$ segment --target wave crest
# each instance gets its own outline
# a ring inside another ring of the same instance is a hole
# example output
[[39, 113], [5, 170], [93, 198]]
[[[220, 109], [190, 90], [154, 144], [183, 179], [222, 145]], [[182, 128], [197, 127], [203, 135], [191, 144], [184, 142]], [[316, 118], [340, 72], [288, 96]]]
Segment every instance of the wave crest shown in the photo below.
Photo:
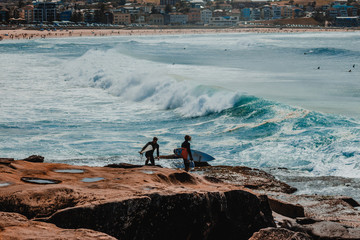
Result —
[[[174, 69], [171, 64], [164, 64], [148, 61], [136, 59], [126, 56], [113, 49], [105, 52], [96, 50], [91, 50], [82, 56], [69, 63], [65, 66], [66, 80], [85, 87], [91, 87], [100, 88], [106, 90], [111, 94], [119, 97], [124, 100], [134, 102], [141, 102], [147, 104], [156, 105], [163, 109], [169, 109], [173, 110], [184, 117], [196, 117], [219, 112], [234, 106], [239, 99], [241, 95], [240, 93], [214, 87], [196, 84], [195, 78], [189, 79], [182, 75], [182, 69], [186, 67], [187, 69], [191, 66], [178, 66]], [[196, 68], [192, 70], [196, 73]]]

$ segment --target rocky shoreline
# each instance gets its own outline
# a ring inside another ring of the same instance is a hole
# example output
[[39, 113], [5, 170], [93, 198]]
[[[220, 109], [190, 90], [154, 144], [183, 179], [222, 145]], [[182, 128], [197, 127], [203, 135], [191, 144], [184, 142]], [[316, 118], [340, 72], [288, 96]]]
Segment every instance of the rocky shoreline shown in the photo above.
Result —
[[23, 160], [0, 158], [0, 239], [221, 239], [360, 239], [360, 221], [359, 204], [351, 198], [340, 196], [293, 195], [296, 189], [278, 180], [271, 175], [263, 171], [246, 167], [210, 166], [197, 167], [193, 172], [187, 173], [181, 170], [163, 168], [158, 166], [141, 166], [122, 164], [100, 167], [74, 166], [64, 164], [43, 162], [43, 158], [39, 156], [32, 156]]

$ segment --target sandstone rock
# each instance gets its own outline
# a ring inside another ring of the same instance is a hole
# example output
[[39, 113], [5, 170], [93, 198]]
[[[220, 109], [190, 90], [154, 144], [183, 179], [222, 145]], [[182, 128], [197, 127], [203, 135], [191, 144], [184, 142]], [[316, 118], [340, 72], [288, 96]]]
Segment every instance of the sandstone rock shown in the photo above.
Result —
[[[222, 238], [233, 239], [247, 239], [255, 232], [264, 227], [275, 226], [266, 197], [258, 197], [241, 187], [221, 182], [209, 181], [200, 175], [185, 172], [181, 170], [168, 169], [151, 166], [144, 166], [135, 168], [81, 167], [83, 171], [65, 173], [56, 171], [75, 168], [67, 164], [44, 163], [40, 164], [23, 161], [15, 161], [12, 168], [5, 166], [0, 169], [1, 180], [5, 182], [12, 182], [12, 185], [2, 188], [0, 192], [0, 211], [18, 212], [28, 217], [50, 222], [64, 228], [85, 228], [106, 233], [120, 239], [218, 239]], [[22, 177], [42, 179], [55, 179], [61, 181], [57, 184], [36, 184], [20, 181]], [[82, 180], [102, 178], [102, 181], [88, 182]]]
[[0, 164], [5, 165], [9, 165], [15, 160], [12, 158], [0, 158]]
[[239, 190], [228, 191], [230, 192], [218, 193], [195, 193], [179, 194], [167, 196], [155, 194], [135, 199], [130, 199], [119, 202], [110, 202], [102, 204], [70, 208], [59, 211], [49, 218], [48, 221], [54, 223], [58, 226], [65, 228], [89, 228], [94, 230], [103, 232], [120, 239], [236, 239], [247, 239], [256, 231], [264, 227], [271, 226], [275, 226], [272, 217], [263, 213], [259, 199], [255, 196], [247, 192]]
[[339, 223], [326, 221], [308, 221], [304, 222], [300, 221], [296, 221], [293, 219], [286, 219], [280, 224], [282, 228], [286, 228], [293, 231], [306, 233], [315, 239], [328, 240], [351, 240], [360, 239], [360, 228], [355, 228], [343, 225]]
[[331, 196], [309, 195], [292, 195], [281, 193], [268, 192], [269, 198], [276, 199], [283, 201], [289, 202], [295, 205], [297, 204], [301, 205], [304, 209], [304, 213], [306, 217], [314, 219], [318, 221], [332, 221], [341, 223], [341, 224], [353, 227], [360, 227], [360, 211], [352, 206], [346, 201], [344, 201], [344, 197], [340, 196]]
[[301, 205], [297, 204], [293, 204], [276, 199], [272, 198], [269, 198], [269, 202], [270, 206], [273, 211], [285, 216], [292, 218], [300, 217], [304, 217], [304, 209]]
[[312, 238], [306, 234], [304, 233], [297, 232], [291, 231], [287, 229], [281, 228], [266, 228], [262, 229], [258, 232], [254, 233], [254, 235], [248, 240], [312, 240]]
[[286, 183], [279, 181], [273, 176], [269, 174], [264, 171], [257, 169], [240, 166], [212, 166], [210, 167], [204, 167], [196, 168], [195, 171], [199, 172], [205, 176], [214, 177], [228, 183], [244, 186], [250, 189], [256, 190], [260, 192], [263, 191], [270, 191], [286, 193], [294, 193], [297, 189], [286, 184]]
[[26, 217], [19, 214], [15, 213], [0, 212], [0, 239], [5, 240], [11, 240], [18, 239], [16, 240], [45, 239], [75, 239], [84, 239], [89, 240], [93, 239], [110, 240], [115, 240], [115, 238], [103, 233], [102, 233], [87, 229], [61, 229], [52, 224], [48, 223], [39, 222], [33, 221], [29, 221]]
[[322, 221], [324, 222], [319, 222], [309, 225], [307, 225], [308, 230], [309, 228], [309, 233], [317, 239], [332, 239], [336, 240], [345, 239], [347, 240], [354, 239], [360, 240], [360, 228], [350, 228], [335, 222], [330, 222]]
[[350, 197], [341, 197], [340, 199], [349, 204], [350, 206], [355, 207], [359, 207], [360, 205], [359, 203], [352, 198]]

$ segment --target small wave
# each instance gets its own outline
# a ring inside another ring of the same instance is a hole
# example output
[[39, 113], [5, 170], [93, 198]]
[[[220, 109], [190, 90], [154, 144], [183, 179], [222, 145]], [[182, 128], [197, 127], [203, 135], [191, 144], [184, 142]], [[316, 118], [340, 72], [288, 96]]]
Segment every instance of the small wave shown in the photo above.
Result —
[[333, 48], [315, 48], [305, 52], [310, 55], [315, 55], [332, 56], [336, 56], [340, 55], [343, 56], [354, 55], [358, 55], [358, 52], [353, 51], [345, 49]]
[[20, 127], [13, 125], [0, 124], [0, 129], [20, 129]]

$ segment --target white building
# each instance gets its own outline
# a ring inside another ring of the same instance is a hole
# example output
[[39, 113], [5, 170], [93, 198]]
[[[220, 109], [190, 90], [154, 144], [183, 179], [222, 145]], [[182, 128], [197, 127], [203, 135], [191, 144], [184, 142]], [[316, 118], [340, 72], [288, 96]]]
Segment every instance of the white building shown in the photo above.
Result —
[[200, 12], [201, 16], [201, 22], [205, 24], [209, 24], [210, 20], [212, 17], [212, 11], [208, 9], [205, 9]]
[[175, 24], [175, 25], [179, 24], [182, 25], [187, 24], [188, 20], [188, 16], [183, 14], [177, 13], [174, 13], [170, 14], [170, 24]]
[[219, 26], [233, 26], [239, 23], [239, 17], [237, 16], [220, 16], [218, 17], [212, 17], [210, 20], [210, 25]]

